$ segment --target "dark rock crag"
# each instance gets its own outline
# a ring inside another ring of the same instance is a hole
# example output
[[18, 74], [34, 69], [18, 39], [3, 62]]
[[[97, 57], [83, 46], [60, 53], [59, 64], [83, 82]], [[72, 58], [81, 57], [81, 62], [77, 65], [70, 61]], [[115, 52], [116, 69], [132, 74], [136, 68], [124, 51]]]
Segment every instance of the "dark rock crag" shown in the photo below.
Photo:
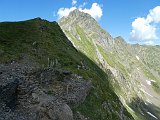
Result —
[[[81, 77], [77, 75], [70, 72], [64, 71], [60, 71], [48, 68], [44, 69], [36, 68], [23, 65], [24, 64], [12, 63], [14, 64], [1, 65], [0, 70], [1, 74], [0, 75], [0, 103], [2, 107], [0, 109], [0, 120], [73, 120], [73, 113], [71, 108], [79, 104], [84, 101], [88, 91], [91, 87], [91, 82], [85, 80]], [[61, 79], [60, 76], [64, 76]]]

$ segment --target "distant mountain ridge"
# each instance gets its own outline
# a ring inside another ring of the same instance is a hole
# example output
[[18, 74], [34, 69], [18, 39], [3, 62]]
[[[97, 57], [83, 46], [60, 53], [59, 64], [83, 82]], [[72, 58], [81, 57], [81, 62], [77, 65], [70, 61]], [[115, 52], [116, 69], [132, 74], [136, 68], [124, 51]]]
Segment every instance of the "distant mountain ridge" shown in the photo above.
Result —
[[111, 71], [113, 78], [108, 80], [121, 100], [123, 104], [133, 116], [136, 120], [153, 120], [160, 119], [160, 87], [160, 46], [134, 45], [129, 44], [125, 42], [125, 40], [121, 37], [114, 38], [108, 33], [101, 28], [98, 24], [96, 20], [95, 20], [89, 15], [78, 10], [73, 10], [67, 17], [63, 17], [59, 22], [59, 24], [66, 35], [76, 48], [87, 56], [92, 60], [99, 66], [107, 73], [107, 70]]

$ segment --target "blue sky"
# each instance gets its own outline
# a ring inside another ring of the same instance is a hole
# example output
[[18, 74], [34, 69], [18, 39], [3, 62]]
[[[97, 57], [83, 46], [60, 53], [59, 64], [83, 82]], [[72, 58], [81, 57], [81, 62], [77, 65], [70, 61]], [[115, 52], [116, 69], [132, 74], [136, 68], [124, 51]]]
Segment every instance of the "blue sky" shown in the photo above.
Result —
[[[100, 25], [114, 37], [119, 36], [119, 35], [125, 38], [127, 42], [134, 43], [139, 43], [144, 44], [142, 43], [153, 44], [160, 44], [160, 8], [155, 8], [160, 5], [160, 0], [75, 0], [78, 2], [77, 3], [73, 5], [71, 0], [0, 0], [0, 22], [5, 21], [20, 21], [29, 19], [37, 17], [42, 17], [40, 18], [46, 19], [50, 21], [57, 21], [58, 17], [57, 13], [60, 8], [63, 8], [63, 10], [67, 8], [69, 9], [74, 7], [79, 8], [81, 4], [87, 3], [82, 8], [83, 11], [85, 9], [90, 10], [93, 4], [93, 3], [97, 3], [97, 5], [101, 8], [103, 15], [98, 18], [97, 16], [97, 20]], [[151, 16], [152, 20], [149, 19]], [[156, 18], [157, 20], [153, 19]], [[95, 13], [97, 12], [96, 10]]]

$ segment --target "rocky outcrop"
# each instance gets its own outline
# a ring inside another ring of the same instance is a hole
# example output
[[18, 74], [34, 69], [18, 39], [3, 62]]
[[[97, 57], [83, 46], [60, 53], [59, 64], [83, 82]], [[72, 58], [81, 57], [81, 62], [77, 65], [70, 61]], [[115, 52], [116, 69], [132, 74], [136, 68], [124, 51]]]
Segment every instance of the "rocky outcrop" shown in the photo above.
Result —
[[14, 108], [16, 103], [15, 104], [17, 97], [17, 92], [18, 80], [16, 78], [12, 78], [11, 81], [6, 81], [5, 83], [1, 82], [0, 87], [0, 101], [1, 103], [5, 103], [6, 105], [7, 106], [11, 108]]
[[1, 65], [0, 68], [1, 68], [0, 71], [0, 103], [3, 104], [4, 104], [8, 107], [12, 109], [15, 107], [17, 96], [17, 89], [19, 82], [19, 78], [18, 78], [11, 73]]
[[14, 64], [1, 65], [0, 70], [0, 106], [1, 104], [0, 113], [0, 120], [31, 120], [29, 119], [36, 120], [73, 120], [73, 113], [71, 108], [77, 106], [84, 101], [88, 91], [91, 87], [91, 82], [85, 80], [81, 77], [68, 71], [60, 71], [49, 68], [43, 69], [38, 68], [34, 68], [30, 66], [27, 66], [23, 64], [13, 63]]

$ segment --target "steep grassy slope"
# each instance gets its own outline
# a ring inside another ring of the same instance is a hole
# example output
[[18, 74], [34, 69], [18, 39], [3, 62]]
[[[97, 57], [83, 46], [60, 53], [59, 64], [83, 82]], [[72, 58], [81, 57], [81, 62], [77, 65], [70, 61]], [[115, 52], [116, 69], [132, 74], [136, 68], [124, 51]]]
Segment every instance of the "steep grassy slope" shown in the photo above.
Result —
[[88, 41], [83, 41], [84, 45], [83, 49], [91, 56], [87, 57], [82, 53], [75, 49], [71, 43], [64, 34], [59, 26], [56, 22], [49, 22], [45, 20], [39, 18], [34, 19], [26, 21], [18, 22], [6, 22], [0, 23], [0, 64], [9, 64], [15, 62], [24, 63], [28, 64], [35, 63], [43, 69], [43, 68], [47, 67], [57, 69], [60, 71], [67, 70], [77, 74], [83, 77], [88, 80], [92, 80], [92, 88], [83, 104], [81, 104], [77, 107], [73, 108], [74, 112], [75, 113], [79, 112], [86, 117], [88, 117], [93, 120], [112, 120], [110, 119], [117, 120], [128, 120], [133, 119], [132, 117], [124, 107], [117, 96], [112, 89], [113, 89], [109, 83], [109, 76], [94, 63], [91, 59], [94, 57], [95, 51], [93, 44], [87, 36], [85, 36], [82, 30], [79, 26], [76, 26], [77, 32], [81, 35], [80, 39], [85, 40], [83, 39], [88, 39]]
[[[153, 47], [152, 53], [146, 46], [142, 46], [147, 50], [140, 49], [128, 44], [124, 41], [122, 37], [113, 38], [99, 26], [97, 22], [89, 15], [79, 11], [75, 10], [75, 11], [71, 12], [68, 17], [65, 17], [60, 20], [59, 23], [61, 27], [69, 39], [73, 43], [76, 48], [87, 56], [100, 66], [106, 74], [109, 74], [105, 71], [110, 70], [114, 77], [114, 79], [109, 79], [110, 84], [113, 86], [114, 90], [117, 94], [130, 113], [134, 116], [135, 119], [146, 120], [159, 119], [160, 108], [157, 107], [160, 106], [160, 101], [159, 103], [160, 98], [158, 94], [159, 92], [159, 83], [160, 77], [158, 74], [159, 64], [158, 57], [153, 60], [152, 58], [156, 57], [160, 53], [156, 54], [160, 49]], [[154, 104], [151, 109], [148, 104]], [[156, 116], [155, 118], [151, 115], [147, 112], [149, 112]], [[145, 55], [141, 55], [139, 54], [144, 53], [140, 51], [144, 51]], [[149, 68], [154, 68], [154, 72]]]

